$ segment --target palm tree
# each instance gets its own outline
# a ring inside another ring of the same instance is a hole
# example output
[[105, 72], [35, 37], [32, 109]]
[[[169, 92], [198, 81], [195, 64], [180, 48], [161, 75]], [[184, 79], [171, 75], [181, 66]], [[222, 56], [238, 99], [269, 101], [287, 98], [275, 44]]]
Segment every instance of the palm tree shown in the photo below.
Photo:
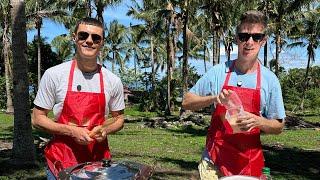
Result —
[[55, 16], [65, 16], [68, 14], [64, 11], [59, 9], [58, 8], [56, 1], [50, 0], [41, 1], [37, 0], [31, 0], [27, 1], [27, 7], [28, 7], [26, 16], [29, 22], [34, 24], [36, 29], [37, 29], [38, 55], [38, 87], [40, 82], [41, 76], [41, 50], [40, 46], [41, 30], [43, 18], [52, 18]]
[[206, 12], [208, 18], [209, 16], [210, 18], [210, 25], [209, 25], [212, 35], [212, 52], [213, 62], [212, 60], [213, 65], [218, 64], [220, 60], [220, 38], [223, 33], [223, 31], [221, 23], [221, 12], [223, 12], [224, 8], [228, 3], [229, 5], [229, 1], [219, 0], [203, 0], [201, 1], [203, 5], [201, 8]]
[[151, 91], [152, 97], [152, 104], [150, 108], [158, 109], [159, 104], [157, 103], [158, 101], [156, 93], [157, 84], [156, 83], [156, 75], [159, 69], [164, 70], [164, 60], [163, 58], [165, 54], [165, 47], [163, 41], [166, 41], [161, 37], [163, 36], [162, 25], [163, 21], [157, 15], [158, 11], [157, 7], [159, 6], [155, 2], [147, 1], [141, 5], [138, 2], [134, 1], [132, 6], [127, 13], [127, 15], [139, 20], [143, 22], [142, 24], [131, 26], [138, 34], [135, 40], [140, 43], [145, 49], [144, 56], [147, 56], [147, 54], [150, 54], [150, 58], [149, 58], [151, 66], [151, 87], [152, 93]]
[[306, 90], [308, 89], [309, 83], [309, 71], [311, 63], [315, 61], [315, 49], [320, 46], [320, 7], [319, 5], [317, 9], [308, 11], [302, 14], [301, 22], [299, 23], [297, 28], [298, 32], [292, 32], [294, 33], [298, 33], [290, 36], [288, 36], [297, 41], [287, 46], [290, 47], [294, 47], [298, 46], [303, 47], [307, 46], [308, 58], [307, 65], [304, 80], [304, 84], [302, 94], [302, 100], [300, 105], [300, 109], [303, 109], [304, 105], [305, 95]]
[[67, 3], [69, 7], [76, 16], [77, 17], [84, 17], [82, 16], [92, 17], [94, 10], [95, 10], [96, 17], [94, 17], [104, 24], [104, 20], [103, 15], [105, 9], [109, 6], [115, 6], [119, 5], [122, 1], [123, 0], [72, 0]]
[[68, 6], [69, 10], [72, 12], [72, 16], [79, 18], [82, 17], [91, 17], [93, 10], [93, 6], [91, 4], [91, 0], [71, 0], [69, 1], [61, 1], [61, 5], [64, 6]]
[[14, 99], [14, 125], [12, 159], [11, 157], [12, 163], [24, 166], [26, 165], [30, 167], [30, 164], [35, 164], [35, 151], [33, 141], [31, 123], [30, 111], [29, 102], [28, 79], [27, 73], [28, 65], [26, 54], [27, 46], [26, 22], [25, 11], [25, 4], [23, 0], [11, 0], [11, 4], [12, 8], [11, 12], [12, 30], [12, 41], [13, 63], [13, 73]]
[[104, 53], [107, 57], [106, 56], [107, 60], [111, 61], [112, 65], [112, 72], [114, 72], [115, 68], [115, 64], [119, 64], [120, 66], [120, 70], [123, 71], [124, 67], [125, 60], [124, 55], [126, 58], [126, 53], [128, 53], [128, 43], [127, 45], [128, 37], [125, 35], [127, 34], [127, 30], [125, 26], [121, 24], [116, 20], [113, 20], [106, 29], [106, 33], [107, 31], [108, 33], [106, 37], [106, 41], [104, 49]]
[[269, 13], [269, 18], [271, 22], [270, 24], [269, 22], [269, 27], [270, 31], [274, 33], [274, 41], [276, 45], [276, 51], [275, 49], [276, 56], [274, 64], [275, 64], [275, 73], [278, 77], [279, 73], [279, 56], [282, 48], [285, 43], [284, 37], [286, 36], [289, 25], [292, 20], [292, 14], [301, 10], [315, 0], [274, 0], [270, 2], [272, 4], [268, 7], [272, 9], [270, 9], [268, 15]]
[[10, 8], [9, 0], [5, 0], [0, 2], [0, 9], [2, 13], [0, 14], [3, 19], [3, 30], [2, 39], [3, 49], [1, 54], [3, 54], [4, 61], [5, 67], [5, 72], [6, 92], [7, 101], [6, 104], [6, 113], [13, 113], [14, 109], [12, 99], [12, 90], [11, 86], [12, 78], [11, 55], [12, 57], [11, 50], [11, 45], [9, 37], [10, 35]]
[[174, 8], [170, 2], [168, 2], [165, 10], [163, 15], [165, 19], [166, 25], [165, 32], [166, 30], [166, 39], [167, 59], [167, 98], [166, 113], [167, 115], [171, 115], [171, 84], [173, 69], [173, 63], [175, 56], [174, 45], [173, 28], [173, 24], [175, 16]]
[[[162, 52], [161, 47], [153, 47], [154, 41], [157, 41], [165, 37], [167, 55], [166, 59], [167, 63], [166, 62], [167, 70], [167, 96], [166, 114], [169, 115], [171, 114], [172, 103], [171, 94], [171, 89], [172, 73], [175, 66], [176, 40], [178, 36], [181, 31], [181, 21], [179, 21], [179, 17], [175, 11], [174, 7], [179, 3], [176, 1], [169, 1], [165, 2], [161, 1], [156, 2], [154, 1], [144, 1], [144, 7], [146, 11], [142, 12], [141, 15], [143, 15], [147, 12], [154, 13], [158, 16], [149, 16], [154, 19], [146, 18], [148, 28], [147, 32], [151, 32], [160, 31], [160, 33], [157, 33], [158, 38], [152, 38], [155, 36], [150, 36], [150, 45], [152, 46], [151, 51], [154, 52], [151, 57], [153, 57], [154, 63], [162, 58], [156, 58], [157, 54], [156, 52]], [[158, 64], [155, 69], [158, 69], [161, 65]], [[156, 70], [152, 71], [156, 73]]]
[[[258, 9], [262, 11], [266, 17], [268, 20], [269, 18], [269, 14], [274, 8], [274, 1], [270, 0], [262, 0], [258, 6]], [[264, 66], [267, 67], [268, 65], [268, 41], [266, 41], [264, 45]], [[265, 32], [267, 36], [271, 35], [270, 32], [271, 31], [266, 31], [268, 32]]]
[[130, 25], [130, 30], [129, 28], [130, 34], [130, 39], [128, 45], [129, 45], [128, 49], [129, 49], [128, 57], [124, 58], [129, 60], [129, 56], [133, 56], [134, 64], [134, 70], [136, 76], [137, 74], [137, 65], [139, 66], [140, 61], [147, 59], [144, 51], [147, 49], [140, 45], [141, 40], [141, 31], [145, 29], [144, 28], [142, 25], [133, 25], [135, 26]]
[[103, 13], [105, 8], [107, 8], [109, 6], [115, 6], [121, 3], [123, 1], [121, 0], [94, 0], [94, 2], [96, 9], [97, 14], [96, 17], [96, 18], [101, 21], [100, 22], [104, 23]]
[[69, 35], [63, 34], [54, 38], [51, 42], [52, 47], [54, 48], [57, 54], [61, 61], [64, 61], [71, 58], [73, 50], [73, 46], [71, 41], [70, 40], [71, 37]]
[[188, 21], [189, 23], [191, 17], [195, 17], [197, 12], [197, 7], [199, 6], [198, 1], [188, 0], [184, 0], [179, 4], [182, 11], [181, 14], [181, 18], [183, 25], [183, 54], [182, 73], [183, 80], [182, 85], [183, 85], [182, 90], [182, 94], [184, 94], [187, 92], [188, 88], [188, 58], [189, 52], [188, 54], [189, 46], [189, 41], [192, 33], [188, 27]]
[[[198, 59], [200, 60], [202, 59], [204, 64], [204, 68], [205, 72], [207, 72], [206, 61], [210, 61], [209, 56], [210, 58], [209, 51], [209, 47], [208, 47], [210, 39], [209, 40], [210, 32], [207, 30], [209, 29], [206, 25], [207, 18], [205, 14], [202, 13], [195, 17], [195, 18], [191, 24], [190, 27], [192, 34], [191, 32], [191, 36], [190, 51], [189, 56], [194, 59]], [[202, 28], [198, 28], [200, 24], [203, 25]]]

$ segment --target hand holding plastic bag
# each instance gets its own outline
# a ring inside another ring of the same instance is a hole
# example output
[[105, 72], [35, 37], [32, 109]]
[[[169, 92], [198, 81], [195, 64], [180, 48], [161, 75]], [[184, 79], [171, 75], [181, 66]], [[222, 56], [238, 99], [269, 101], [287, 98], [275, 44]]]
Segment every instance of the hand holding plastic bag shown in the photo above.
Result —
[[226, 99], [227, 100], [222, 103], [226, 108], [225, 120], [226, 119], [227, 119], [233, 130], [233, 133], [237, 133], [241, 132], [241, 130], [239, 126], [237, 125], [237, 121], [238, 117], [244, 113], [242, 102], [235, 91], [229, 91], [229, 93]]

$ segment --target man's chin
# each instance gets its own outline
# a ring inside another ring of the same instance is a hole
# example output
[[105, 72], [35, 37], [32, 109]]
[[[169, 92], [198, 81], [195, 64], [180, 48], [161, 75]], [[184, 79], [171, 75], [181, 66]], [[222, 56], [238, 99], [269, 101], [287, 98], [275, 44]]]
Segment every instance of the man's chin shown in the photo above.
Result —
[[247, 55], [245, 56], [239, 57], [239, 59], [241, 59], [243, 61], [249, 62], [257, 60], [257, 56]]
[[96, 59], [97, 57], [97, 55], [95, 54], [93, 55], [80, 55], [79, 57], [84, 60], [92, 59]]

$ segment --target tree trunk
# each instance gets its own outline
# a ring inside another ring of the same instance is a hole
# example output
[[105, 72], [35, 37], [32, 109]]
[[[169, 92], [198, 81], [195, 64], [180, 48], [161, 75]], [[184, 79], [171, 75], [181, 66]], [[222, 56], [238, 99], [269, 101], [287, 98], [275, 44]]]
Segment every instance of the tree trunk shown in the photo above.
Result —
[[267, 52], [268, 47], [268, 43], [266, 40], [264, 47], [264, 66], [267, 67], [268, 66], [267, 55], [268, 50]]
[[[104, 20], [103, 15], [104, 7], [100, 0], [96, 0], [95, 3], [97, 11], [97, 18], [104, 26]], [[101, 49], [99, 57], [100, 57], [99, 59], [99, 63], [102, 64], [103, 64], [103, 46], [102, 49]], [[92, 12], [91, 8], [89, 8], [90, 15], [91, 17]], [[88, 6], [91, 7], [90, 5], [90, 1], [88, 1]]]
[[216, 40], [215, 33], [216, 35], [215, 31], [213, 31], [212, 38], [212, 61], [213, 67], [215, 65], [217, 61], [216, 56], [216, 47], [217, 49], [216, 45], [216, 41], [215, 38]]
[[170, 27], [170, 23], [171, 25], [169, 18], [167, 21], [167, 54], [167, 98], [166, 111], [166, 115], [171, 115], [171, 76], [172, 62], [171, 58], [172, 52], [171, 53], [172, 49], [171, 45], [172, 43], [171, 38]]
[[309, 44], [307, 48], [308, 50], [308, 59], [306, 71], [305, 77], [303, 90], [302, 95], [302, 100], [300, 105], [300, 109], [303, 110], [304, 108], [305, 93], [308, 88], [309, 82], [308, 73], [309, 75], [310, 63], [312, 58], [310, 57], [314, 57], [313, 52], [312, 46], [314, 45], [310, 44]]
[[207, 72], [206, 61], [206, 45], [204, 45], [204, 50], [203, 48], [204, 54], [204, 59], [203, 57], [204, 62], [204, 66], [205, 74]]
[[97, 19], [103, 24], [104, 24], [104, 20], [103, 15], [104, 6], [101, 2], [100, 0], [96, 0], [95, 2], [97, 3], [95, 4], [97, 9]]
[[87, 17], [91, 17], [92, 11], [91, 5], [90, 4], [91, 0], [87, 0], [86, 4], [88, 12], [87, 13]]
[[[264, 66], [267, 67], [268, 67], [268, 62], [267, 58], [268, 54], [267, 56], [268, 50], [268, 40], [266, 40], [264, 47]], [[269, 17], [269, 13], [268, 15], [269, 9], [269, 0], [264, 0], [264, 9], [265, 7], [264, 12], [265, 16], [268, 20]]]
[[[133, 56], [134, 63], [134, 74], [136, 78], [137, 76], [137, 64], [136, 51], [134, 51], [134, 58]], [[136, 79], [135, 84], [136, 89], [138, 85], [137, 83], [138, 83]]]
[[115, 52], [113, 52], [112, 66], [112, 73], [114, 73], [115, 65]]
[[12, 77], [12, 73], [10, 60], [10, 56], [9, 54], [11, 50], [10, 49], [10, 41], [8, 36], [9, 34], [9, 21], [8, 16], [6, 13], [4, 17], [4, 21], [3, 38], [2, 36], [3, 44], [3, 51], [5, 66], [5, 74], [6, 92], [6, 113], [13, 113], [14, 111], [14, 109], [12, 99], [12, 91], [11, 87]]
[[27, 39], [26, 28], [25, 5], [24, 0], [11, 0], [12, 12], [11, 10], [12, 24], [12, 41], [13, 63], [13, 76], [14, 98], [14, 122], [13, 145], [11, 161], [14, 164], [21, 166], [30, 166], [30, 164], [35, 165], [35, 152], [32, 134], [31, 121], [29, 102], [28, 82], [28, 78], [27, 74], [28, 70], [27, 53]]
[[153, 44], [153, 39], [151, 36], [150, 40], [150, 44], [151, 54], [150, 53], [151, 61], [151, 71], [152, 69], [151, 78], [151, 84], [152, 82], [151, 86], [153, 91], [155, 90], [155, 73], [156, 75], [154, 67], [155, 63], [154, 58], [154, 52], [153, 47], [154, 49]]
[[278, 65], [279, 61], [279, 55], [281, 50], [280, 47], [281, 40], [280, 33], [277, 33], [276, 36], [276, 52], [275, 67], [275, 75], [278, 76], [279, 74], [279, 63]]
[[228, 37], [226, 40], [228, 42], [225, 42], [225, 50], [227, 57], [227, 61], [230, 61], [231, 59], [231, 42], [228, 41]]
[[154, 50], [153, 39], [154, 38], [150, 37], [150, 47], [151, 53], [150, 51], [151, 65], [151, 82], [152, 92], [152, 96], [155, 98], [152, 98], [153, 106], [156, 110], [158, 108], [157, 99], [158, 97], [156, 93], [157, 93], [155, 87], [155, 79], [156, 71], [155, 67]]
[[220, 43], [218, 35], [216, 37], [216, 43], [215, 41], [216, 45], [216, 52], [215, 55], [216, 53], [217, 64], [221, 63], [220, 62]]
[[36, 20], [38, 21], [36, 23], [37, 35], [37, 63], [38, 69], [37, 67], [38, 71], [38, 81], [37, 85], [38, 89], [37, 87], [38, 90], [39, 86], [41, 79], [41, 33], [42, 19], [40, 18]]
[[182, 83], [183, 85], [182, 90], [182, 94], [185, 94], [187, 92], [188, 88], [188, 39], [187, 35], [188, 17], [188, 10], [186, 10], [184, 18], [183, 35], [183, 55], [182, 72], [183, 81]]

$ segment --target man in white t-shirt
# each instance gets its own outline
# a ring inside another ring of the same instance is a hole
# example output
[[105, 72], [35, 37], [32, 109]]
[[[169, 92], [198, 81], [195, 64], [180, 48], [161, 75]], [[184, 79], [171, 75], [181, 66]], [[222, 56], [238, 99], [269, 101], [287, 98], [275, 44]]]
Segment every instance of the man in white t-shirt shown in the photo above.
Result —
[[[54, 138], [50, 141], [45, 150], [45, 154], [48, 165], [48, 179], [55, 179], [60, 171], [64, 169], [80, 163], [112, 158], [108, 146], [107, 135], [121, 130], [124, 124], [123, 111], [125, 107], [124, 103], [123, 86], [120, 79], [115, 75], [97, 63], [97, 57], [101, 48], [104, 43], [104, 29], [101, 22], [92, 18], [85, 18], [79, 21], [74, 32], [73, 37], [77, 49], [73, 60], [61, 64], [48, 69], [43, 76], [34, 103], [33, 116], [32, 123], [34, 127], [45, 131], [54, 135]], [[54, 116], [54, 121], [47, 117], [49, 110], [53, 110]], [[112, 118], [107, 118], [110, 111]]]

